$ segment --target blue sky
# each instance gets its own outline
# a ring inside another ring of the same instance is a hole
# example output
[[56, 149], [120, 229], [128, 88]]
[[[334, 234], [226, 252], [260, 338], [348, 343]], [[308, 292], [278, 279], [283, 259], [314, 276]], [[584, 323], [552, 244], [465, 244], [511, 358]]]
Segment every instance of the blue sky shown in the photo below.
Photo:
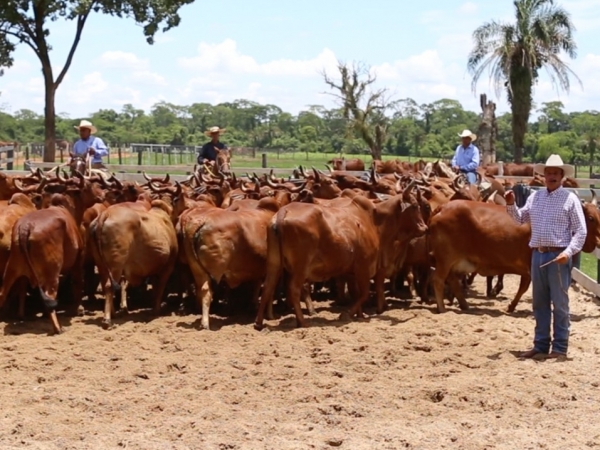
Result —
[[[69, 73], [57, 92], [56, 111], [68, 113], [71, 118], [83, 118], [102, 107], [120, 110], [125, 103], [147, 110], [160, 99], [180, 105], [201, 102], [216, 103], [241, 98], [278, 105], [293, 114], [315, 103], [331, 108], [333, 101], [318, 72], [323, 69], [334, 75], [336, 59], [368, 63], [378, 76], [379, 86], [388, 88], [395, 99], [410, 97], [421, 103], [447, 98], [457, 99], [467, 108], [479, 111], [478, 99], [471, 91], [466, 61], [471, 45], [471, 33], [480, 24], [491, 19], [511, 20], [513, 12], [512, 0], [481, 1], [431, 0], [422, 3], [394, 0], [347, 1], [331, 0], [305, 0], [301, 2], [266, 0], [224, 0], [211, 2], [197, 0], [181, 9], [182, 22], [178, 28], [157, 36], [153, 46], [146, 44], [141, 28], [130, 19], [120, 19], [94, 14], [89, 19]], [[578, 58], [570, 64], [582, 80], [583, 90], [574, 82], [570, 95], [554, 92], [547, 77], [542, 78], [535, 91], [535, 102], [562, 100], [568, 110], [600, 109], [600, 84], [596, 81], [600, 71], [600, 0], [558, 1], [571, 13], [577, 30]], [[25, 107], [43, 113], [43, 85], [39, 63], [30, 48], [22, 44], [15, 54], [16, 64], [0, 78], [0, 105], [10, 113]], [[74, 33], [74, 22], [56, 22], [51, 25], [52, 62], [56, 74], [61, 70]], [[478, 86], [478, 93], [485, 92], [496, 98], [485, 74]], [[498, 103], [500, 112], [509, 109], [502, 98]]]

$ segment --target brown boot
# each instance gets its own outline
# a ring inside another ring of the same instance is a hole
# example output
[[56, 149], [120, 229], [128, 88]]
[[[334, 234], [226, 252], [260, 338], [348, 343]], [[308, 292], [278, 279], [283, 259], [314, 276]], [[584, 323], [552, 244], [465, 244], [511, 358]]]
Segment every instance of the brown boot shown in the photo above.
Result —
[[523, 358], [532, 358], [538, 355], [545, 355], [548, 353], [538, 352], [537, 350], [533, 349], [530, 350], [521, 354], [520, 357]]

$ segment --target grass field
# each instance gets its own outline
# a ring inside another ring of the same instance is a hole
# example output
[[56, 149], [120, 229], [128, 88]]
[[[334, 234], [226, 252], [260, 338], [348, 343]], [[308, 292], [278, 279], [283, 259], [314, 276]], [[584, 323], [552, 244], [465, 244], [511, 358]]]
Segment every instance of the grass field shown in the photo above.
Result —
[[[339, 157], [338, 154], [291, 152], [282, 153], [278, 155], [274, 153], [267, 153], [267, 167], [272, 168], [294, 168], [300, 165], [309, 167], [313, 165], [323, 169], [325, 164], [333, 158]], [[172, 155], [157, 153], [143, 152], [141, 165], [193, 165], [196, 160], [196, 154], [189, 153]], [[252, 168], [261, 168], [262, 158], [259, 152], [256, 157], [236, 155], [233, 153], [231, 162], [233, 167]], [[123, 152], [120, 165], [137, 165], [139, 161], [137, 153]], [[109, 157], [105, 158], [105, 162], [111, 164], [120, 164], [116, 151], [112, 151]], [[346, 155], [346, 159], [357, 158], [363, 159], [368, 167], [372, 159], [370, 155]], [[410, 161], [414, 161], [420, 158], [398, 157], [394, 155], [383, 155], [384, 160], [398, 159]], [[15, 165], [21, 166], [25, 160], [24, 155], [18, 154], [15, 158]], [[40, 156], [34, 155], [29, 160], [36, 162], [42, 161]], [[435, 158], [421, 158], [427, 161], [435, 161]]]
[[594, 255], [585, 253], [582, 253], [580, 268], [581, 271], [595, 280], [597, 279], [597, 269], [598, 261]]

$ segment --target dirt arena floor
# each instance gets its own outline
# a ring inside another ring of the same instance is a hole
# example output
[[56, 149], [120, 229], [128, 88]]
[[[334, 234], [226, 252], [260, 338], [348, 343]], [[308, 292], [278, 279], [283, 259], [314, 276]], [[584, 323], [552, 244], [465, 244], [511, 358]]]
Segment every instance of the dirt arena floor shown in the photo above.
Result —
[[[572, 335], [568, 360], [520, 360], [516, 354], [530, 347], [534, 325], [528, 292], [514, 315], [506, 315], [507, 297], [492, 301], [482, 298], [485, 279], [477, 278], [472, 295], [472, 311], [464, 314], [453, 307], [444, 315], [433, 314], [430, 305], [391, 300], [391, 311], [365, 322], [345, 323], [337, 321], [340, 309], [331, 309], [328, 302], [317, 302], [317, 313], [308, 329], [295, 329], [291, 314], [269, 324], [261, 333], [252, 329], [253, 316], [211, 317], [214, 331], [198, 331], [199, 316], [174, 314], [153, 320], [146, 310], [118, 319], [118, 326], [106, 332], [99, 327], [100, 312], [72, 320], [61, 317], [67, 333], [48, 337], [49, 324], [43, 319], [22, 323], [1, 323], [0, 355], [2, 404], [0, 415], [0, 449], [14, 449], [346, 449], [579, 449], [600, 446], [600, 363], [599, 303], [587, 294], [571, 289]], [[509, 275], [505, 281], [505, 296], [515, 293], [518, 279]]]

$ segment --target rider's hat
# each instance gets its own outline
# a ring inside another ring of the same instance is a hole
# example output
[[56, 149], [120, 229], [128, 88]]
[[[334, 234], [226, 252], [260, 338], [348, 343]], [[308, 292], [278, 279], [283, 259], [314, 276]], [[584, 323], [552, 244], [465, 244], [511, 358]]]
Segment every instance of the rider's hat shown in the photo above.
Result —
[[221, 129], [221, 128], [217, 126], [214, 126], [209, 129], [210, 130], [205, 131], [205, 135], [210, 136], [215, 133], [223, 134], [226, 130], [227, 129]]
[[86, 120], [81, 120], [79, 126], [74, 126], [74, 128], [78, 130], [81, 128], [86, 128], [90, 129], [91, 134], [93, 134], [97, 132], [97, 128], [96, 127], [92, 125], [92, 123]]

